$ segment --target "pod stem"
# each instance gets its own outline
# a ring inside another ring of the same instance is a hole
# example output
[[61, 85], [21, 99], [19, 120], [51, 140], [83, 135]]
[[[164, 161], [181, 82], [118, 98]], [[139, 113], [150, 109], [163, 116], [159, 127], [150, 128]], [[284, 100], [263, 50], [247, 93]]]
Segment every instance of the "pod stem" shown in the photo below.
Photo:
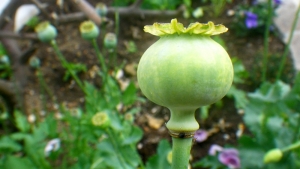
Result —
[[173, 137], [172, 139], [173, 143], [172, 152], [172, 169], [188, 169], [190, 155], [190, 151], [192, 146], [192, 142], [193, 138], [177, 138]]
[[182, 133], [190, 132], [194, 132], [199, 129], [199, 125], [195, 118], [195, 112], [196, 108], [194, 109], [186, 109], [174, 108], [170, 108], [170, 110], [171, 114], [170, 119], [167, 124], [167, 127], [170, 131], [179, 133], [184, 132]]
[[195, 109], [184, 109], [172, 108], [171, 110], [170, 108], [171, 114], [171, 115], [170, 119], [167, 124], [167, 128], [168, 128], [172, 137], [173, 144], [172, 149], [172, 169], [187, 169], [189, 164], [190, 151], [191, 151], [193, 136], [195, 131], [199, 129], [199, 125], [195, 118]]

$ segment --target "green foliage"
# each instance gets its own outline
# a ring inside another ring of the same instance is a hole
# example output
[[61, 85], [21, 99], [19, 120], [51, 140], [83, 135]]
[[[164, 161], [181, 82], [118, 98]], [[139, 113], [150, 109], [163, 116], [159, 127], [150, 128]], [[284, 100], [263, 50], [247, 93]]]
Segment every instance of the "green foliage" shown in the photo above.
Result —
[[10, 78], [10, 77], [12, 74], [12, 69], [10, 65], [10, 60], [8, 56], [7, 57], [7, 53], [3, 45], [0, 42], [0, 78], [7, 79], [5, 78]]
[[135, 42], [130, 40], [130, 41], [127, 42], [125, 46], [126, 46], [126, 49], [128, 53], [133, 53], [137, 52], [137, 48]]
[[28, 27], [33, 28], [37, 26], [40, 21], [41, 20], [37, 17], [39, 16], [33, 16], [26, 24]]
[[[234, 21], [230, 28], [234, 31], [235, 34], [239, 36], [256, 35], [260, 35], [264, 34], [265, 29], [269, 15], [268, 3], [266, 2], [260, 2], [256, 4], [250, 4], [250, 1], [249, 3], [243, 4], [238, 6], [236, 10], [235, 9]], [[257, 22], [257, 26], [252, 28], [247, 28], [246, 23], [246, 13], [244, 12], [251, 12], [258, 16]], [[272, 18], [276, 16], [276, 15], [273, 9], [272, 12]]]
[[179, 0], [144, 0], [141, 6], [144, 9], [149, 9], [166, 10], [174, 10], [183, 2]]
[[193, 166], [194, 167], [202, 167], [212, 169], [226, 169], [227, 167], [222, 164], [218, 161], [217, 156], [206, 156], [205, 158], [201, 159], [201, 160], [194, 163]]
[[226, 96], [230, 98], [234, 98], [235, 104], [235, 106], [237, 109], [244, 108], [248, 102], [247, 95], [246, 97], [246, 92], [242, 90], [237, 88], [236, 85], [244, 83], [246, 78], [248, 78], [248, 73], [245, 68], [243, 64], [240, 60], [235, 57], [233, 57], [232, 60], [234, 71], [234, 75], [233, 84], [228, 92]]
[[231, 0], [201, 0], [205, 3], [207, 2], [211, 2], [211, 5], [213, 9], [213, 11], [216, 17], [220, 15], [224, 10], [225, 7], [227, 3], [231, 3], [233, 1]]
[[[278, 81], [273, 84], [269, 83], [263, 83], [259, 89], [253, 93], [249, 93], [249, 103], [245, 108], [245, 113], [244, 120], [247, 126], [253, 135], [253, 137], [242, 136], [239, 140], [239, 149], [242, 163], [244, 168], [270, 168], [274, 169], [285, 168], [299, 168], [299, 164], [295, 162], [299, 160], [298, 152], [292, 152], [284, 158], [279, 163], [273, 164], [263, 164], [262, 160], [265, 153], [269, 150], [275, 148], [281, 149], [295, 142], [299, 139], [299, 131], [300, 119], [297, 104], [299, 104], [299, 86], [296, 85], [292, 88], [288, 85], [280, 81]], [[294, 84], [300, 84], [300, 75], [299, 73]]]
[[169, 163], [167, 159], [168, 159], [168, 155], [171, 151], [171, 146], [167, 140], [161, 140], [159, 143], [157, 150], [157, 154], [154, 155], [150, 157], [146, 164], [146, 169], [169, 169], [171, 168], [171, 164]]
[[[160, 10], [174, 10], [183, 2], [179, 0], [144, 0], [143, 2], [142, 0], [141, 8], [145, 9]], [[132, 0], [114, 0], [113, 2], [113, 6], [128, 6], [136, 1]], [[190, 0], [185, 0], [185, 2], [190, 2]]]
[[70, 68], [72, 72], [68, 71], [66, 71], [64, 76], [63, 79], [65, 81], [67, 81], [72, 75], [72, 73], [77, 74], [82, 72], [86, 72], [87, 70], [86, 65], [79, 63], [68, 63], [69, 67]]

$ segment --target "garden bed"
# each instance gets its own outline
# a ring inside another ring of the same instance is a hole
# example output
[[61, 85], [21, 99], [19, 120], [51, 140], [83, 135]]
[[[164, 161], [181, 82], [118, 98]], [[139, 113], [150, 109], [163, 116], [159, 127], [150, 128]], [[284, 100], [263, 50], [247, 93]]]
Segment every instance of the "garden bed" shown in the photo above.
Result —
[[[33, 43], [28, 40], [20, 40], [18, 43], [22, 49], [34, 48], [31, 56], [37, 56], [41, 60], [41, 65], [40, 69], [44, 77], [46, 83], [54, 97], [55, 102], [46, 91], [46, 103], [41, 98], [41, 87], [35, 69], [30, 68], [24, 75], [28, 79], [25, 88], [24, 104], [26, 115], [34, 114], [39, 116], [41, 112], [52, 112], [56, 115], [59, 115], [57, 103], [65, 105], [68, 109], [75, 109], [84, 105], [84, 94], [72, 79], [64, 80], [65, 69], [61, 65], [52, 48], [47, 44], [36, 41]], [[178, 20], [186, 25], [194, 19], [185, 19], [181, 15], [167, 16], [143, 16], [129, 16], [120, 16], [119, 31], [117, 51], [117, 59], [115, 65], [111, 60], [106, 53], [104, 53], [107, 64], [111, 71], [119, 66], [124, 65], [124, 74], [123, 79], [130, 79], [138, 86], [136, 79], [136, 69], [140, 58], [145, 50], [159, 38], [143, 32], [144, 25], [149, 25], [155, 22], [167, 22], [176, 17]], [[222, 100], [222, 105], [219, 104], [210, 106], [208, 118], [204, 120], [200, 118], [200, 112], [196, 113], [196, 117], [199, 122], [201, 128], [206, 130], [217, 129], [208, 139], [201, 143], [195, 142], [192, 149], [192, 161], [194, 162], [206, 156], [211, 145], [216, 144], [223, 146], [226, 145], [237, 145], [237, 132], [244, 125], [243, 120], [243, 110], [236, 110], [234, 99], [226, 97]], [[69, 62], [86, 64], [87, 71], [79, 74], [80, 79], [88, 81], [101, 89], [102, 82], [101, 78], [92, 75], [99, 69], [96, 55], [89, 42], [83, 40], [80, 35], [79, 28], [81, 21], [76, 21], [56, 25], [58, 31], [57, 42], [61, 51]], [[242, 37], [236, 36], [234, 31], [230, 29], [228, 32], [220, 36], [226, 44], [228, 54], [241, 60], [249, 74], [244, 83], [237, 86], [247, 92], [253, 92], [260, 84], [263, 55], [263, 35], [259, 35]], [[165, 125], [169, 118], [169, 110], [146, 100], [145, 102], [138, 102], [133, 105], [141, 110], [135, 116], [135, 124], [143, 130], [143, 136], [141, 140], [138, 144], [138, 150], [143, 161], [147, 161], [149, 157], [155, 154], [158, 143], [162, 139], [171, 140]], [[269, 41], [269, 49], [271, 54], [269, 58], [270, 68], [268, 74], [268, 80], [274, 81], [273, 75], [278, 67], [280, 56], [275, 54], [281, 54], [285, 46], [274, 33], [272, 34]], [[204, 22], [211, 21], [222, 24], [229, 27], [232, 25], [234, 18], [227, 15], [228, 10], [234, 10], [239, 3], [235, 2], [227, 5], [222, 13], [217, 17], [208, 13], [196, 21]], [[79, 12], [73, 3], [65, 2], [64, 8], [60, 11], [52, 0], [46, 9], [63, 13], [70, 13]], [[114, 26], [108, 24], [106, 27], [100, 28], [100, 36], [98, 39], [98, 43], [101, 49], [105, 32], [115, 32]], [[285, 71], [286, 76], [285, 81], [291, 83], [294, 76], [292, 63], [289, 58], [287, 64]], [[24, 28], [23, 33], [33, 32], [33, 29]], [[108, 15], [108, 19], [114, 20], [115, 15]], [[93, 6], [98, 1], [90, 1]], [[249, 133], [246, 127], [243, 133]], [[140, 97], [144, 97], [141, 92], [138, 92]], [[112, 5], [108, 1], [107, 5]]]

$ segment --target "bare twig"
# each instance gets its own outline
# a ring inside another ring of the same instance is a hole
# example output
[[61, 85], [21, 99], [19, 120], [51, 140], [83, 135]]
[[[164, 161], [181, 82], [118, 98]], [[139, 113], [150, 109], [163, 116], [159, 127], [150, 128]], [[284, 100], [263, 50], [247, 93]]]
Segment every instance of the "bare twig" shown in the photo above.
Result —
[[99, 16], [95, 10], [96, 9], [87, 2], [88, 1], [82, 0], [73, 0], [73, 1], [84, 14], [90, 19], [98, 25], [100, 25], [102, 21], [101, 17]]
[[36, 40], [38, 39], [36, 34], [34, 33], [18, 34], [11, 31], [0, 31], [0, 38], [5, 38], [20, 39], [32, 40]]
[[48, 14], [50, 13], [46, 10], [46, 6], [48, 6], [42, 3], [38, 0], [31, 0], [39, 9], [43, 14], [45, 16], [49, 19], [54, 19], [51, 17], [52, 16]]
[[[117, 10], [120, 16], [123, 16], [142, 17], [142, 18], [147, 17], [158, 17], [156, 16], [163, 17], [174, 17], [179, 15], [182, 14], [183, 10], [183, 8], [180, 8], [176, 10], [168, 10], [164, 11], [158, 10], [148, 10], [134, 9], [134, 11], [132, 7], [122, 7], [118, 8], [108, 8], [108, 15], [114, 15]], [[70, 22], [81, 21], [87, 18], [87, 16], [82, 12], [78, 12], [76, 13], [61, 15], [57, 18], [57, 22], [62, 23]]]

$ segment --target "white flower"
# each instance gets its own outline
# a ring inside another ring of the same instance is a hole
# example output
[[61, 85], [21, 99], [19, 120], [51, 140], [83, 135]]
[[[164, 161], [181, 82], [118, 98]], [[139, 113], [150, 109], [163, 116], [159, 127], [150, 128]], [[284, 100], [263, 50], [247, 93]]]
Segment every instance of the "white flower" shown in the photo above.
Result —
[[14, 26], [15, 24], [14, 31], [15, 32], [19, 32], [23, 27], [32, 17], [37, 16], [40, 12], [39, 8], [35, 5], [33, 4], [27, 4], [20, 6], [17, 10], [15, 15]]
[[57, 151], [60, 147], [60, 139], [58, 138], [54, 139], [53, 139], [48, 142], [44, 150], [44, 153], [46, 157], [49, 156], [51, 151]]

